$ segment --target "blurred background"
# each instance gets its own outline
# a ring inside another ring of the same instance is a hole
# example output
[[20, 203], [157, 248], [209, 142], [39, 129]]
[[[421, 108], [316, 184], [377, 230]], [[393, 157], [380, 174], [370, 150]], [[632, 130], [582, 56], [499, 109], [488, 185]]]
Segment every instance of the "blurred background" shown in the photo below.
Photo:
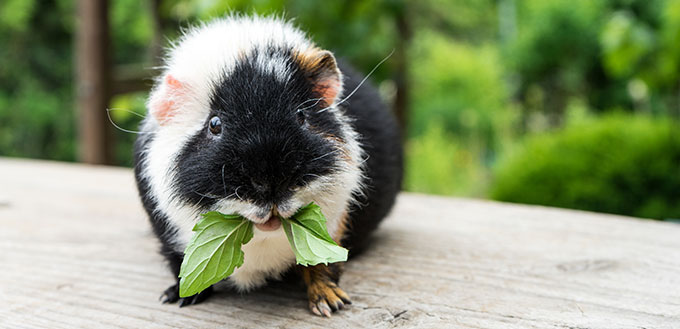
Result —
[[273, 14], [293, 19], [322, 47], [333, 51], [367, 73], [393, 50], [395, 54], [370, 77], [403, 125], [406, 159], [405, 191], [479, 198], [589, 210], [665, 220], [680, 219], [680, 0], [380, 0], [370, 1], [262, 0], [256, 1], [190, 0], [1, 0], [0, 5], [0, 155], [131, 166], [131, 145], [136, 135], [113, 128], [104, 110], [111, 107], [111, 119], [122, 128], [134, 131], [145, 112], [144, 103], [164, 47], [180, 35], [181, 28], [231, 12]]

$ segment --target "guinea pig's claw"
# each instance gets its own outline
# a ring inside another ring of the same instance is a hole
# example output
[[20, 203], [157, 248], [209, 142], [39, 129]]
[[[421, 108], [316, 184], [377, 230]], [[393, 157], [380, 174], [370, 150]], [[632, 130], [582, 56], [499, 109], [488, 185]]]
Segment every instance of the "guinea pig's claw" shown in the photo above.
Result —
[[330, 317], [332, 313], [345, 308], [345, 306], [351, 304], [349, 297], [346, 293], [335, 284], [331, 282], [322, 280], [313, 282], [311, 289], [308, 291], [309, 297], [309, 309], [316, 315]]
[[319, 316], [324, 316], [330, 318], [331, 316], [331, 312], [332, 312], [330, 307], [325, 300], [322, 300], [315, 304], [310, 302], [310, 308], [313, 313]]
[[212, 294], [214, 288], [210, 287], [201, 292], [192, 296], [181, 298], [180, 299], [179, 307], [181, 308], [187, 306], [198, 304], [204, 301], [209, 298]]
[[176, 284], [171, 286], [163, 292], [159, 299], [163, 304], [168, 303], [174, 303], [179, 301], [179, 307], [183, 307], [198, 304], [206, 300], [212, 293], [213, 289], [214, 288], [210, 287], [199, 293], [195, 295], [187, 297], [181, 298], [179, 296], [179, 286], [180, 285]]
[[174, 303], [178, 301], [179, 300], [179, 296], [178, 285], [172, 285], [163, 292], [159, 297], [159, 301], [164, 304], [169, 303]]
[[317, 306], [313, 302], [309, 302], [309, 307], [310, 309], [315, 315], [322, 316], [322, 315]]
[[196, 295], [180, 299], [179, 306], [180, 308], [191, 305], [195, 304], [196, 296], [198, 295]]

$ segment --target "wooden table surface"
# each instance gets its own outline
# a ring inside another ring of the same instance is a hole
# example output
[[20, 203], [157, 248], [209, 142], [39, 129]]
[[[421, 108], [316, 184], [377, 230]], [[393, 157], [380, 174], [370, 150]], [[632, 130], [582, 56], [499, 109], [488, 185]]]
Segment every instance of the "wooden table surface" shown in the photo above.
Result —
[[406, 193], [400, 195], [396, 208], [375, 236], [375, 246], [368, 254], [348, 263], [341, 284], [354, 300], [352, 307], [327, 319], [314, 316], [307, 310], [306, 295], [299, 286], [281, 283], [240, 296], [220, 290], [206, 303], [184, 308], [157, 302], [160, 294], [173, 280], [160, 257], [135, 189], [132, 172], [128, 169], [0, 158], [0, 296], [0, 327], [5, 328], [306, 328], [395, 328], [680, 328], [680, 225], [584, 212], [465, 199], [437, 197]]

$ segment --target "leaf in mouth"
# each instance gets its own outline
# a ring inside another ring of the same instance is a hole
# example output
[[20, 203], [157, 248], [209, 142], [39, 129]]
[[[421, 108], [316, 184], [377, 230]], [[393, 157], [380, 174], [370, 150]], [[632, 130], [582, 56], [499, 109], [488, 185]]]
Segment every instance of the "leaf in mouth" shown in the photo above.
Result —
[[180, 279], [180, 297], [187, 297], [196, 294], [231, 275], [235, 269], [244, 263], [244, 253], [240, 247], [245, 244], [253, 237], [252, 223], [237, 215], [227, 215], [214, 211], [203, 214], [201, 219], [192, 230], [196, 232], [187, 246], [179, 275]]
[[[192, 230], [195, 232], [186, 248], [180, 271], [180, 297], [188, 297], [196, 294], [231, 275], [235, 269], [243, 265], [245, 255], [241, 248], [253, 238], [253, 223], [239, 215], [228, 215], [213, 211], [204, 214]], [[318, 205], [311, 203], [296, 212], [291, 218], [281, 220], [284, 231], [295, 255], [297, 264], [308, 266], [323, 263], [325, 264], [347, 260], [348, 250], [339, 246], [331, 237], [326, 228], [326, 219]]]
[[343, 261], [347, 261], [348, 250], [338, 245], [331, 237], [326, 228], [326, 219], [322, 213], [318, 205], [312, 203], [300, 209], [295, 215], [290, 218], [282, 220], [282, 224], [287, 237], [296, 257], [297, 264], [306, 266], [315, 265], [322, 263], [326, 264]]

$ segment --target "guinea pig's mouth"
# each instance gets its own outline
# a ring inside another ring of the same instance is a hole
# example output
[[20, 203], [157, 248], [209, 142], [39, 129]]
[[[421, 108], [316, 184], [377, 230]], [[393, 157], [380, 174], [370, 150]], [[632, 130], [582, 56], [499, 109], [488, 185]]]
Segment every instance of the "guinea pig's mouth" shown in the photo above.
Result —
[[281, 220], [279, 216], [277, 215], [271, 215], [268, 220], [267, 220], [263, 223], [255, 223], [255, 227], [260, 230], [263, 231], [273, 231], [278, 229], [281, 225]]

